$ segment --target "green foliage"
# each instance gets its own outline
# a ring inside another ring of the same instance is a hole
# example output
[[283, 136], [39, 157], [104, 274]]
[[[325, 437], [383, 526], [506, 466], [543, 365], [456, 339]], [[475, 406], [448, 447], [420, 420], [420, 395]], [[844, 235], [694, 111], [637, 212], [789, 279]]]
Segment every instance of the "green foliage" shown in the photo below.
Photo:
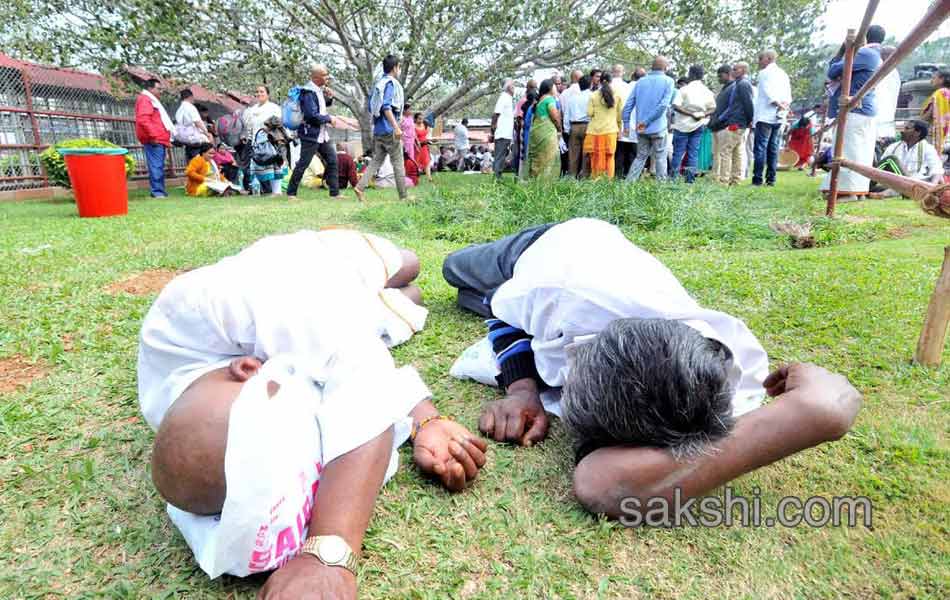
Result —
[[654, 251], [697, 248], [789, 248], [788, 238], [772, 231], [769, 224], [778, 220], [811, 224], [817, 246], [829, 246], [852, 241], [868, 241], [887, 238], [887, 229], [880, 221], [852, 222], [813, 217], [815, 196], [789, 198], [747, 187], [727, 188], [699, 183], [693, 186], [661, 184], [646, 180], [637, 185], [605, 180], [594, 183], [563, 181], [522, 185], [496, 185], [488, 183], [475, 187], [442, 188], [413, 205], [374, 205], [357, 214], [357, 219], [389, 231], [410, 231], [412, 235], [430, 237], [460, 243], [479, 243], [513, 233], [527, 226], [582, 217], [600, 218], [617, 225], [641, 246]]
[[[79, 138], [62, 141], [46, 149], [39, 155], [48, 177], [51, 183], [67, 188], [71, 187], [69, 177], [64, 158], [57, 150], [65, 148], [120, 148], [116, 144], [95, 138]], [[135, 171], [136, 161], [132, 155], [129, 153], [124, 155], [126, 177], [130, 176]]]

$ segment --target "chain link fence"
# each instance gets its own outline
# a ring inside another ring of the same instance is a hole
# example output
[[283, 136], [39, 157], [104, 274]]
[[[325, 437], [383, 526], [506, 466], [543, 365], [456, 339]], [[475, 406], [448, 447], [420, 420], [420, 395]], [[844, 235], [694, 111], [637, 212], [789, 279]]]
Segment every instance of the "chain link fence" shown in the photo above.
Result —
[[[135, 135], [134, 116], [135, 95], [118, 93], [108, 79], [101, 75], [19, 61], [0, 54], [0, 191], [47, 187], [49, 183], [39, 158], [39, 153], [50, 146], [68, 139], [87, 137], [103, 139], [128, 149], [136, 160], [136, 170], [132, 178], [148, 178], [143, 150]], [[184, 151], [180, 148], [172, 148], [170, 160], [166, 160], [166, 175], [172, 177], [184, 172]]]

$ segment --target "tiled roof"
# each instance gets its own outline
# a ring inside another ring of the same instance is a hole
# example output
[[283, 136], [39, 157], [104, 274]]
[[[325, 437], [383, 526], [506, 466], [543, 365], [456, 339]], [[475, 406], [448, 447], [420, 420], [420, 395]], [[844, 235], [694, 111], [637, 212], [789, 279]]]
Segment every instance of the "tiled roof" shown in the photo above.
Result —
[[58, 87], [88, 90], [110, 94], [112, 89], [106, 79], [100, 75], [72, 69], [55, 67], [31, 62], [18, 60], [0, 52], [0, 67], [6, 67], [18, 69], [27, 73], [33, 85], [49, 85]]

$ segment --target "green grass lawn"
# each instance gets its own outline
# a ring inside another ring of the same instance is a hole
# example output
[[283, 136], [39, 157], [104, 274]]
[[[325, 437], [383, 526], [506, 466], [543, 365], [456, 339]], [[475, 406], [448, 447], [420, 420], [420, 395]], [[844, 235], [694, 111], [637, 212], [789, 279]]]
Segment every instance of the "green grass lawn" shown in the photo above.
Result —
[[[108, 285], [148, 269], [188, 269], [216, 261], [266, 234], [345, 223], [380, 233], [417, 250], [424, 266], [420, 281], [431, 312], [426, 329], [394, 352], [398, 362], [414, 364], [431, 385], [438, 406], [474, 429], [481, 404], [497, 395], [489, 388], [448, 378], [449, 367], [462, 350], [484, 333], [481, 320], [454, 307], [452, 290], [440, 277], [441, 258], [454, 249], [529, 225], [577, 215], [607, 217], [663, 260], [702, 304], [740, 316], [758, 335], [774, 362], [809, 360], [846, 374], [866, 397], [854, 430], [841, 441], [805, 452], [734, 482], [736, 494], [760, 489], [763, 506], [774, 506], [782, 496], [868, 496], [874, 504], [874, 528], [747, 528], [630, 530], [584, 513], [571, 497], [569, 444], [559, 424], [541, 446], [529, 449], [491, 445], [489, 463], [473, 488], [454, 496], [419, 478], [404, 447], [399, 474], [383, 489], [365, 544], [359, 584], [363, 598], [947, 598], [950, 590], [950, 366], [930, 370], [910, 363], [945, 245], [950, 244], [950, 222], [925, 215], [908, 200], [843, 204], [835, 221], [817, 218], [824, 210], [813, 179], [783, 172], [778, 188], [725, 190], [702, 182], [693, 187], [594, 183], [496, 187], [484, 176], [437, 175], [436, 187], [423, 185], [413, 206], [398, 204], [394, 192], [371, 192], [366, 206], [310, 192], [293, 204], [282, 198], [189, 199], [180, 192], [161, 202], [136, 193], [125, 218], [80, 220], [68, 201], [0, 204], [0, 366], [14, 357], [36, 363], [46, 374], [0, 398], [0, 598], [253, 598], [262, 580], [206, 579], [170, 521], [148, 475], [152, 433], [139, 416], [135, 374], [138, 329], [154, 295], [112, 294]], [[812, 220], [817, 249], [797, 250], [767, 227], [774, 220]]]

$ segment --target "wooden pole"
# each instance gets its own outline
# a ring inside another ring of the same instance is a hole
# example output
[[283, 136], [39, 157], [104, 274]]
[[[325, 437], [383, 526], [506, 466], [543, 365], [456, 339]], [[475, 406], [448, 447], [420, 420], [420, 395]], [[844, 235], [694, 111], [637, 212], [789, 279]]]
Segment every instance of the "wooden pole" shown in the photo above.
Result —
[[876, 181], [880, 184], [918, 202], [923, 211], [936, 217], [950, 218], [950, 186], [943, 184], [933, 184], [923, 181], [877, 169], [870, 166], [852, 162], [843, 158], [839, 162], [842, 167], [849, 169]]
[[853, 65], [856, 48], [856, 33], [855, 29], [848, 29], [845, 45], [845, 61], [840, 86], [839, 106], [836, 127], [836, 134], [833, 157], [836, 162], [832, 165], [826, 209], [827, 217], [833, 217], [838, 195], [838, 183], [841, 165], [839, 161], [842, 157], [845, 138], [845, 131], [850, 100], [850, 93]]
[[915, 356], [915, 362], [929, 366], [940, 366], [948, 328], [950, 324], [950, 245], [944, 248], [944, 258], [941, 271], [928, 307]]

